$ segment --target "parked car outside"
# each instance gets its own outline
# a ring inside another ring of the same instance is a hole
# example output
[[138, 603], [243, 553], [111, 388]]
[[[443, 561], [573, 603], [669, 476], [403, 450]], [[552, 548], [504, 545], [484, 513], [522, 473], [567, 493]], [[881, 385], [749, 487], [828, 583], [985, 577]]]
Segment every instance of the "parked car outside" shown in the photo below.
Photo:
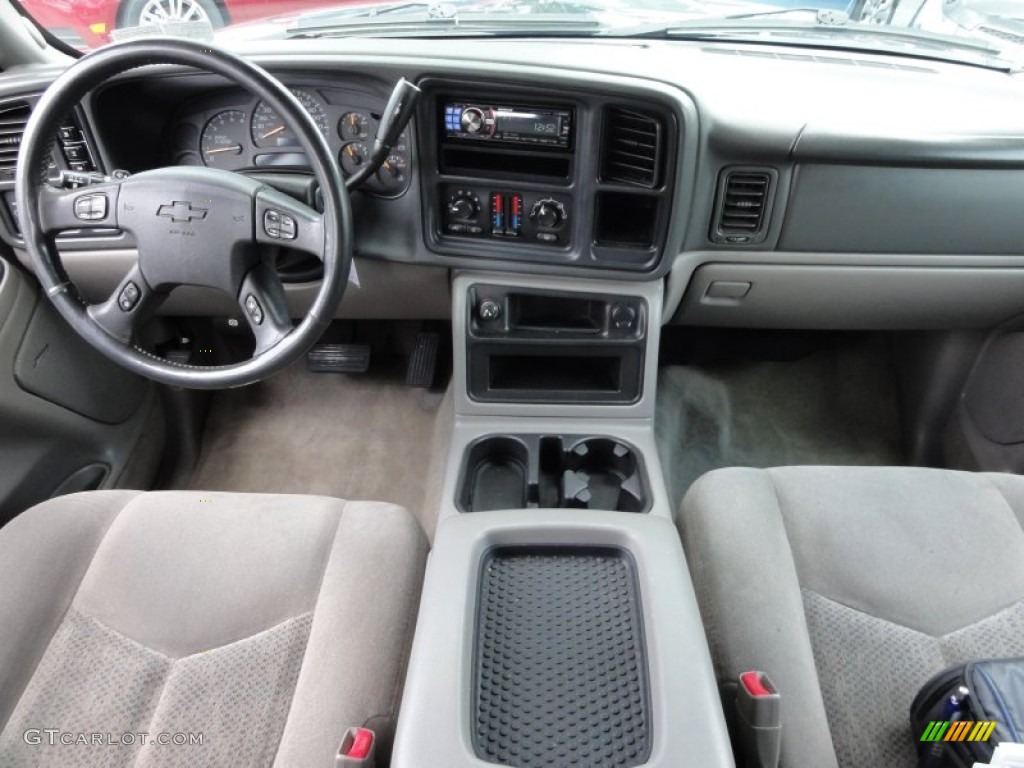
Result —
[[[112, 30], [170, 21], [209, 22], [214, 28], [322, 6], [317, 0], [23, 0], [22, 7], [44, 27], [68, 44], [81, 49], [92, 49], [110, 41]], [[337, 4], [344, 4], [345, 0], [338, 0]]]

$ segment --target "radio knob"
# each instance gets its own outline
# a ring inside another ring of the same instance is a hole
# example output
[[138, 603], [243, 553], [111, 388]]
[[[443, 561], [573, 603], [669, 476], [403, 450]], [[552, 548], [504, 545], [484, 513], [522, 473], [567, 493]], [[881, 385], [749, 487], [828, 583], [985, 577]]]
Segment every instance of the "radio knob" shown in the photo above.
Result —
[[534, 204], [530, 214], [530, 218], [536, 226], [546, 229], [555, 229], [562, 225], [566, 218], [565, 210], [563, 205], [557, 201], [552, 199], [543, 199]]
[[480, 108], [471, 107], [463, 110], [461, 117], [461, 125], [463, 130], [467, 133], [476, 134], [482, 132], [485, 127], [485, 114]]

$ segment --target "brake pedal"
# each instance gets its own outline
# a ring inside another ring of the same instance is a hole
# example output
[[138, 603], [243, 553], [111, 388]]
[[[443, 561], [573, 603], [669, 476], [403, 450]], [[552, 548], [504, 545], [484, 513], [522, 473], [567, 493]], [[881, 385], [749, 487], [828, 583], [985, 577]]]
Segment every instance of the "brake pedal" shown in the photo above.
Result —
[[310, 372], [323, 373], [341, 373], [345, 374], [364, 373], [368, 370], [370, 363], [371, 345], [355, 344], [320, 344], [314, 346], [307, 354], [307, 368]]
[[425, 331], [417, 333], [413, 350], [409, 360], [406, 381], [408, 387], [422, 389], [431, 387], [434, 381], [436, 371], [440, 344], [440, 334], [436, 332], [429, 332]]

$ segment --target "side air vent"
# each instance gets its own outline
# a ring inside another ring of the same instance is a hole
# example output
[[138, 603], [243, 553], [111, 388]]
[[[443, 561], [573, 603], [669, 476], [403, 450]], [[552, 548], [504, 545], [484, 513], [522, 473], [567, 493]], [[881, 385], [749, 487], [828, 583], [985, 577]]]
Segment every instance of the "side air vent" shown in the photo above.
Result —
[[9, 181], [14, 179], [18, 155], [23, 133], [29, 118], [30, 109], [27, 103], [23, 102], [0, 104], [0, 181]]
[[720, 177], [714, 228], [711, 235], [714, 241], [735, 244], [746, 244], [764, 241], [767, 230], [775, 184], [776, 172], [771, 169], [727, 169]]
[[660, 182], [664, 137], [664, 128], [659, 118], [626, 108], [610, 107], [605, 110], [601, 166], [601, 181], [623, 183], [650, 188], [656, 187]]

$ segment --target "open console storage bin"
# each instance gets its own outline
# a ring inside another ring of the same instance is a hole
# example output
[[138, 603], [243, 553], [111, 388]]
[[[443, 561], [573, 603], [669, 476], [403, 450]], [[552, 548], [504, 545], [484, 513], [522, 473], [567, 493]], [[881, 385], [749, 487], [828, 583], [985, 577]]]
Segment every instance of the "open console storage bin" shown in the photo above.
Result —
[[534, 768], [546, 766], [630, 767], [645, 764], [651, 751], [648, 672], [640, 601], [634, 562], [627, 551], [609, 547], [509, 547], [492, 548], [481, 561], [474, 655], [473, 744], [477, 757], [496, 764]]
[[651, 508], [647, 476], [640, 452], [632, 445], [610, 437], [575, 435], [502, 435], [484, 437], [471, 444], [464, 457], [460, 477], [457, 507], [462, 512], [536, 508], [569, 508], [635, 512], [646, 512]]

